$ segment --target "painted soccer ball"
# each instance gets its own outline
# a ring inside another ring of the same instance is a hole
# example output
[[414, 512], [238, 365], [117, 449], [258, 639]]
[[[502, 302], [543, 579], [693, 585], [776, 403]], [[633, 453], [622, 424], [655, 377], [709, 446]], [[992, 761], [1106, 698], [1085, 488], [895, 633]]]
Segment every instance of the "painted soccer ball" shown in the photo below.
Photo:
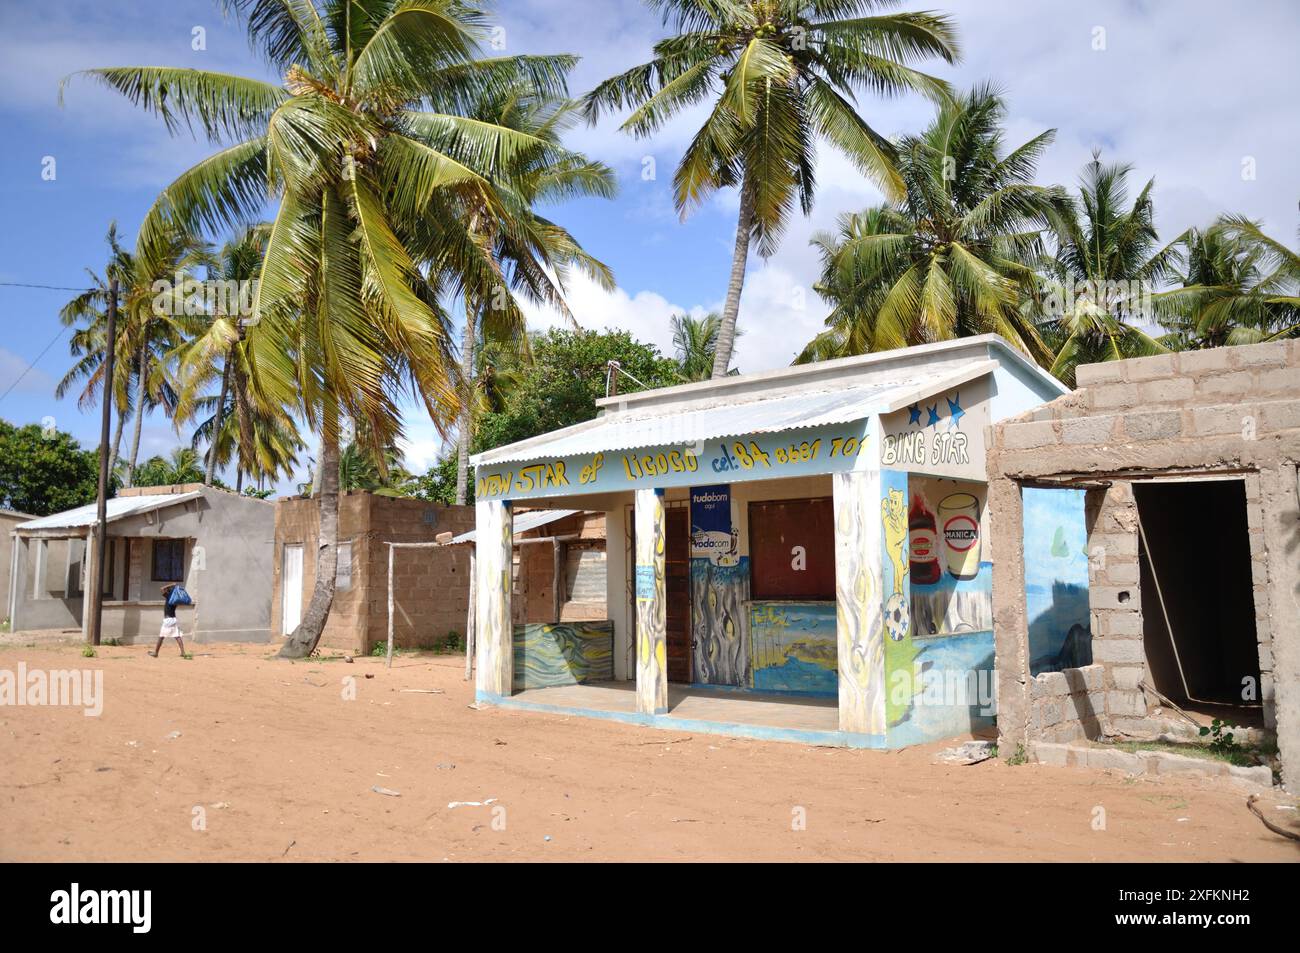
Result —
[[886, 629], [892, 641], [901, 641], [907, 636], [910, 628], [910, 609], [903, 593], [894, 593], [888, 599], [885, 606], [885, 619]]

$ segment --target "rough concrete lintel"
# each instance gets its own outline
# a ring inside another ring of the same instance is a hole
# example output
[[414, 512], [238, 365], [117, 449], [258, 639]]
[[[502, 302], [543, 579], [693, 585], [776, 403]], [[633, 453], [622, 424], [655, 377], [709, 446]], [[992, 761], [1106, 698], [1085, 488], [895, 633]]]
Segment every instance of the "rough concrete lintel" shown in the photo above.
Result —
[[1139, 479], [1164, 473], [1247, 472], [1294, 464], [1300, 457], [1300, 441], [1283, 442], [1273, 437], [1248, 442], [1237, 438], [1222, 440], [1201, 438], [1187, 441], [1157, 441], [1148, 443], [1090, 447], [1084, 446], [1051, 446], [1020, 450], [1003, 449], [996, 456], [999, 475], [1020, 481], [1063, 477]]

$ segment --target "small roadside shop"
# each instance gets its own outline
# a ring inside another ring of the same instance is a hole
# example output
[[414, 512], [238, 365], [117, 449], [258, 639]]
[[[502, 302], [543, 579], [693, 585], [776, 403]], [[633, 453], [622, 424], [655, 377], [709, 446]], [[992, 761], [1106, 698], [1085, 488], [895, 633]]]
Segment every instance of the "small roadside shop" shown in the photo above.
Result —
[[[985, 428], [1064, 393], [1065, 388], [997, 336], [991, 335], [603, 399], [592, 421], [476, 455], [477, 702], [728, 734], [860, 747], [894, 747], [986, 728], [995, 712], [989, 519], [985, 479]], [[563, 643], [541, 646], [512, 624], [512, 505], [605, 512], [607, 625], [555, 629]], [[521, 681], [531, 652], [546, 652], [552, 682]], [[611, 658], [612, 665], [590, 665], [590, 658]]]

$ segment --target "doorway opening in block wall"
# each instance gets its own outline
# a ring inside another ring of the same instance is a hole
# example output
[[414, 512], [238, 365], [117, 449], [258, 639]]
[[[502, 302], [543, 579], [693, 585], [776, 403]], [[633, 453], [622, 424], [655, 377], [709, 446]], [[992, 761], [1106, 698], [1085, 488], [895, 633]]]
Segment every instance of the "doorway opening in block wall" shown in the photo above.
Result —
[[1139, 566], [1144, 648], [1155, 689], [1203, 719], [1221, 718], [1235, 725], [1261, 726], [1263, 722], [1250, 539], [1244, 480], [1211, 478], [1170, 481], [1143, 481], [1133, 483], [1139, 518]]

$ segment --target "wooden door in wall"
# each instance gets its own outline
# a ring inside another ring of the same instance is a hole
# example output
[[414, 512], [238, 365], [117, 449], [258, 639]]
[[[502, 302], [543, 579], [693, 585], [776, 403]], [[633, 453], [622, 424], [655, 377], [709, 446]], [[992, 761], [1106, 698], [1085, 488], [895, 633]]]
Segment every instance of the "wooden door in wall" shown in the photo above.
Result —
[[666, 510], [666, 625], [667, 677], [670, 682], [689, 683], [691, 679], [692, 636], [691, 627], [690, 562], [690, 541], [689, 510], [685, 507], [671, 507]]

